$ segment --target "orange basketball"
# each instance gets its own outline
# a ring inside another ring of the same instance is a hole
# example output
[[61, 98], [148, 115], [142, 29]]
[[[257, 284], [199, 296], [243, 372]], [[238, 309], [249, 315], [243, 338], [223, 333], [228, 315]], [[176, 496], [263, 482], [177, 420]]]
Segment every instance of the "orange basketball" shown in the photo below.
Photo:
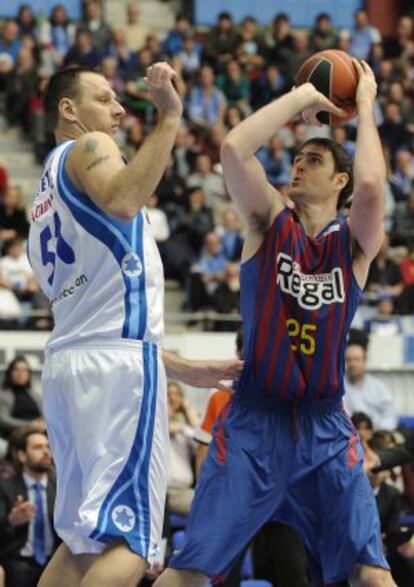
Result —
[[319, 112], [318, 117], [319, 121], [324, 124], [334, 125], [343, 123], [355, 117], [356, 111], [355, 97], [358, 81], [358, 73], [352, 61], [352, 57], [340, 50], [325, 50], [314, 54], [307, 59], [301, 66], [297, 74], [295, 82], [297, 87], [307, 82], [312, 83], [315, 87], [336, 105], [347, 112], [347, 116], [344, 118], [337, 117], [336, 115], [325, 112]]

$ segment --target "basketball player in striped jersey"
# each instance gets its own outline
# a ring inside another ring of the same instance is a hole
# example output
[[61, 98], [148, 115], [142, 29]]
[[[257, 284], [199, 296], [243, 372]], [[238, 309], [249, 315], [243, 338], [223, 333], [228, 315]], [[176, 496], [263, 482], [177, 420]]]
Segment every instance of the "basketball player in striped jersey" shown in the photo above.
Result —
[[28, 253], [36, 277], [52, 305], [55, 325], [46, 347], [42, 384], [45, 414], [51, 447], [57, 470], [57, 497], [55, 507], [55, 528], [63, 542], [49, 563], [40, 581], [40, 587], [135, 587], [149, 565], [156, 558], [160, 548], [168, 465], [168, 430], [166, 374], [190, 384], [208, 387], [238, 375], [241, 361], [188, 361], [161, 349], [163, 334], [163, 269], [145, 206], [160, 180], [171, 152], [181, 117], [182, 105], [172, 83], [175, 73], [167, 63], [158, 63], [149, 68], [147, 82], [149, 94], [158, 111], [158, 122], [138, 152], [125, 164], [114, 138], [124, 112], [107, 80], [100, 73], [73, 68], [56, 73], [51, 79], [45, 97], [45, 111], [56, 135], [57, 147], [48, 155], [32, 211]]
[[[285, 207], [280, 194], [268, 181], [254, 154], [292, 118], [302, 113], [304, 119], [316, 125], [318, 112], [325, 111], [341, 115], [340, 111], [310, 84], [303, 85], [254, 113], [229, 133], [221, 150], [227, 189], [246, 221], [247, 233], [241, 267], [241, 300], [245, 364], [232, 401], [221, 416], [199, 479], [183, 548], [171, 559], [170, 566], [158, 580], [156, 587], [192, 587], [205, 584], [208, 576], [218, 580], [226, 575], [236, 557], [263, 524], [272, 520], [288, 524], [298, 532], [308, 552], [315, 587], [343, 585], [356, 573], [363, 587], [395, 587], [382, 548], [379, 519], [374, 497], [363, 467], [363, 452], [356, 432], [341, 403], [344, 390], [344, 351], [347, 334], [366, 280], [369, 266], [379, 249], [383, 238], [385, 165], [373, 113], [376, 85], [373, 73], [367, 64], [355, 62], [358, 73], [357, 101], [358, 123], [354, 163], [340, 146], [329, 140], [315, 138], [302, 145], [294, 160], [289, 194], [295, 208]], [[353, 191], [353, 201], [349, 219], [337, 218], [337, 209]]]

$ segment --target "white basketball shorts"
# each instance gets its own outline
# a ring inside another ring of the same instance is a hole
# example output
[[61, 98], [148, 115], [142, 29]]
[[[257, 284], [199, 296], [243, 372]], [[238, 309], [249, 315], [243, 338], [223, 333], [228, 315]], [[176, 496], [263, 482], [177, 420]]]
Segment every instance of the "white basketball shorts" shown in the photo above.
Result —
[[168, 421], [165, 371], [159, 348], [152, 343], [137, 341], [116, 341], [112, 343], [99, 344], [91, 343], [47, 353], [42, 376], [44, 408], [51, 448], [57, 471], [57, 494], [55, 510], [55, 527], [58, 534], [73, 554], [101, 552], [108, 543], [124, 538], [131, 550], [151, 563], [160, 549], [165, 501], [169, 447]]

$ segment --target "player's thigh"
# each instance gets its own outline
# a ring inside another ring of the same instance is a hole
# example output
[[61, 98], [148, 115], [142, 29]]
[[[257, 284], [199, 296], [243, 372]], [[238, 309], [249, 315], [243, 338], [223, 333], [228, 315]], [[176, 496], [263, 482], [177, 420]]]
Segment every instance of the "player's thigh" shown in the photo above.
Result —
[[84, 575], [80, 585], [82, 587], [114, 587], [135, 587], [143, 576], [149, 564], [141, 557], [132, 552], [124, 542], [117, 542], [107, 548], [102, 554], [95, 558], [87, 571]]
[[61, 544], [47, 565], [39, 581], [38, 587], [78, 587], [82, 578], [86, 562], [81, 560], [81, 558], [73, 555], [65, 544]]
[[397, 587], [395, 583], [392, 578], [390, 571], [387, 570], [380, 567], [363, 565], [359, 565], [357, 572], [358, 582], [361, 587]]

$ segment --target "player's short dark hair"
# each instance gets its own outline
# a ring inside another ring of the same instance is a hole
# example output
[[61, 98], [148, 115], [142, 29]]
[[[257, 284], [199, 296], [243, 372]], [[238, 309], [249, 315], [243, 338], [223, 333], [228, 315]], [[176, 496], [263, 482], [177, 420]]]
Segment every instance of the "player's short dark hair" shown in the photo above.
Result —
[[339, 193], [337, 205], [337, 210], [341, 210], [345, 205], [347, 201], [350, 197], [353, 191], [353, 159], [343, 147], [331, 139], [319, 137], [315, 137], [302, 144], [301, 149], [309, 145], [314, 144], [319, 146], [331, 152], [334, 161], [335, 171], [337, 173], [347, 173], [349, 178], [347, 183], [340, 193]]
[[44, 106], [47, 123], [50, 129], [53, 130], [57, 128], [59, 117], [59, 103], [64, 98], [76, 99], [79, 94], [79, 81], [82, 73], [100, 73], [99, 69], [87, 68], [88, 67], [75, 66], [57, 72], [51, 77], [44, 95]]

